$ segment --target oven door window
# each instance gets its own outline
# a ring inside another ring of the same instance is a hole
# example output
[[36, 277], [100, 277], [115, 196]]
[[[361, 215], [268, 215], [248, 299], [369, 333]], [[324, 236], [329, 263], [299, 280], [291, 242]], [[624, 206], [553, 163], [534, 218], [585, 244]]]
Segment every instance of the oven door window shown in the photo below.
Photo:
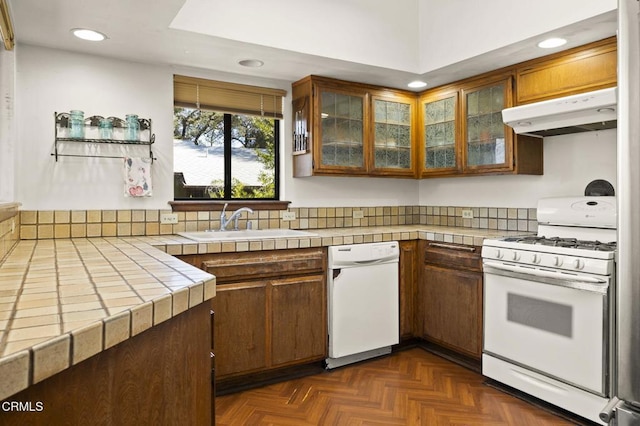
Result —
[[485, 273], [484, 320], [484, 351], [572, 384], [600, 393], [604, 393], [605, 306], [606, 295], [507, 276]]

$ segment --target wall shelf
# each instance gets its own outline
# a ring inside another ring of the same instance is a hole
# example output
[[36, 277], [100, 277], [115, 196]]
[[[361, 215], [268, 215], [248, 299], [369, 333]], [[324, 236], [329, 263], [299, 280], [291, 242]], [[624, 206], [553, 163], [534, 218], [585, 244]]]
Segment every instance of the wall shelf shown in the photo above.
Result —
[[[102, 158], [117, 158], [122, 159], [126, 156], [118, 155], [111, 155], [67, 153], [61, 153], [59, 143], [84, 144], [99, 144], [133, 146], [148, 146], [148, 155], [152, 162], [158, 158], [153, 157], [153, 152], [151, 147], [155, 142], [155, 136], [152, 132], [151, 119], [141, 118], [138, 119], [139, 131], [141, 135], [147, 135], [146, 139], [138, 140], [127, 140], [123, 138], [100, 138], [96, 137], [80, 138], [72, 138], [67, 136], [70, 128], [70, 113], [64, 112], [60, 113], [54, 112], [55, 125], [54, 151], [51, 154], [57, 162], [59, 157], [79, 157]], [[98, 115], [94, 115], [84, 119], [85, 130], [88, 130], [97, 135], [100, 122], [106, 118]], [[112, 126], [114, 132], [127, 127], [126, 121], [117, 117], [107, 117]]]

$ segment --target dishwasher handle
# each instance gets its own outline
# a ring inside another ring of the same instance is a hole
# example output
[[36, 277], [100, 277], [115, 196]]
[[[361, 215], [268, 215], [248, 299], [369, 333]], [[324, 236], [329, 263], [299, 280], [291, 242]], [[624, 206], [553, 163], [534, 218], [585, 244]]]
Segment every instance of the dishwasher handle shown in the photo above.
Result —
[[429, 242], [428, 245], [430, 247], [439, 248], [443, 248], [445, 249], [461, 251], [474, 252], [476, 251], [476, 247], [468, 246], [464, 246], [452, 244], [433, 242]]

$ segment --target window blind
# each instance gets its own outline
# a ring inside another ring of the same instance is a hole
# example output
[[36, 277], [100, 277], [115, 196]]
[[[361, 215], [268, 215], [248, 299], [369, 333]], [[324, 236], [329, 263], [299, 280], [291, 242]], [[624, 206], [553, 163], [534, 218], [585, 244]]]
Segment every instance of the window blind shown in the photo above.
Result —
[[283, 98], [287, 92], [283, 90], [216, 81], [178, 75], [174, 75], [174, 105], [190, 108], [199, 108], [223, 112], [258, 115], [276, 118], [283, 118]]

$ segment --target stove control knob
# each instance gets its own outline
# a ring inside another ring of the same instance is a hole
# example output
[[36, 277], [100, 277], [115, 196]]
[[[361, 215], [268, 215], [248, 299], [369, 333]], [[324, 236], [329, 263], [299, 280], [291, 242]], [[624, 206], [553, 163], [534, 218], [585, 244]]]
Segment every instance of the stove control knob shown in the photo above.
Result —
[[520, 258], [520, 256], [518, 252], [514, 251], [511, 256], [513, 261], [518, 261]]
[[580, 270], [584, 268], [584, 264], [580, 259], [577, 259], [573, 260], [572, 264], [574, 268]]
[[498, 259], [502, 259], [504, 255], [501, 250], [497, 249], [495, 251], [495, 257]]
[[563, 261], [561, 257], [557, 256], [555, 256], [553, 262], [553, 266], [557, 266], [558, 267], [562, 265]]
[[533, 253], [531, 257], [531, 262], [535, 264], [541, 263], [540, 262], [541, 260], [538, 254], [537, 253]]

